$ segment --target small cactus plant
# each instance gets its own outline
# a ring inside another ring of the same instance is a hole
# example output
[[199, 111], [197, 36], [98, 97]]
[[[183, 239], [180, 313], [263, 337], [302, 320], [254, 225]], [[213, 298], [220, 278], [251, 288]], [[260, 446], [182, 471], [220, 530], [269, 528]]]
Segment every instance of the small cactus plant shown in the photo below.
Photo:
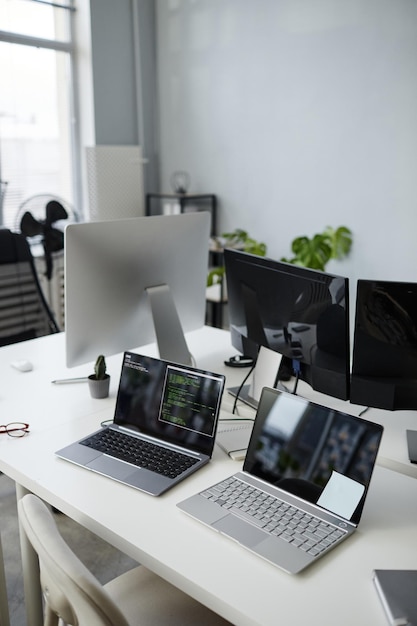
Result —
[[96, 360], [94, 367], [94, 374], [88, 375], [88, 382], [90, 393], [93, 398], [104, 398], [108, 397], [109, 393], [110, 381], [110, 375], [106, 373], [106, 364], [104, 355], [99, 355]]
[[94, 368], [95, 376], [96, 380], [102, 380], [105, 378], [106, 372], [106, 365], [105, 358], [103, 355], [99, 355], [96, 360]]

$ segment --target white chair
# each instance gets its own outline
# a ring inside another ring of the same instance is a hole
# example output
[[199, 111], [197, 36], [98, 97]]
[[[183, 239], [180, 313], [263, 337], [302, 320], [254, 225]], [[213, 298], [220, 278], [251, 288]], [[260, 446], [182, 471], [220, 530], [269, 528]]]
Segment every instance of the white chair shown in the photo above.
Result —
[[136, 567], [103, 586], [82, 563], [69, 547], [60, 534], [49, 508], [34, 494], [26, 494], [18, 503], [19, 520], [21, 527], [38, 556], [39, 560], [42, 590], [44, 595], [44, 626], [56, 626], [62, 622], [75, 626], [131, 626], [135, 625], [150, 626], [204, 626], [226, 625], [228, 622], [147, 569], [143, 566]]

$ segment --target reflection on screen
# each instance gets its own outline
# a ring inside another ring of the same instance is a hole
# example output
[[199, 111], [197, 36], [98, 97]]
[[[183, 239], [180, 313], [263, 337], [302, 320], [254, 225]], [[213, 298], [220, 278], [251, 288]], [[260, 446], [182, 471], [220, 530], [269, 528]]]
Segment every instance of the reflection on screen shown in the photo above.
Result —
[[353, 353], [351, 399], [352, 403], [392, 410], [417, 409], [417, 283], [391, 281], [359, 280], [357, 286], [357, 294]]
[[[244, 469], [273, 485], [279, 487], [313, 503], [318, 503], [330, 480], [338, 476], [345, 477], [363, 487], [358, 490], [364, 496], [370, 481], [382, 433], [382, 426], [308, 401], [298, 396], [281, 393], [275, 390], [264, 389], [262, 401], [258, 413], [251, 441], [245, 461]], [[358, 517], [364, 501], [363, 496], [355, 513]]]
[[343, 399], [349, 398], [350, 365], [349, 342], [349, 282], [347, 278], [254, 255], [242, 251], [225, 248], [224, 255], [228, 292], [229, 316], [232, 344], [239, 351], [255, 358], [261, 345], [282, 355], [288, 365], [293, 371], [295, 363], [299, 377], [318, 391]]

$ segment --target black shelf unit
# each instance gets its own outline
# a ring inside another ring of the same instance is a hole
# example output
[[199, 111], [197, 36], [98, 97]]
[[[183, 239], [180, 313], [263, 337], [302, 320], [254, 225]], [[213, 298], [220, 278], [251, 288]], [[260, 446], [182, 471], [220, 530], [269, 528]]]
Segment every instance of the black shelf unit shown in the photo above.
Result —
[[146, 215], [149, 216], [167, 214], [167, 207], [169, 204], [178, 206], [181, 213], [196, 211], [209, 211], [211, 214], [211, 236], [217, 235], [217, 225], [216, 220], [217, 202], [216, 195], [212, 194], [186, 194], [164, 193], [148, 193], [146, 196]]
[[[207, 211], [211, 212], [211, 236], [217, 235], [217, 199], [215, 194], [196, 194], [156, 193], [148, 193], [146, 196], [146, 215], [149, 216], [190, 212]], [[222, 328], [223, 324], [223, 307], [226, 302], [223, 297], [223, 288], [221, 285], [220, 292], [220, 300], [207, 299], [207, 314], [206, 323], [213, 326]], [[210, 265], [217, 266], [222, 265], [222, 250], [215, 250], [209, 249], [210, 261]]]

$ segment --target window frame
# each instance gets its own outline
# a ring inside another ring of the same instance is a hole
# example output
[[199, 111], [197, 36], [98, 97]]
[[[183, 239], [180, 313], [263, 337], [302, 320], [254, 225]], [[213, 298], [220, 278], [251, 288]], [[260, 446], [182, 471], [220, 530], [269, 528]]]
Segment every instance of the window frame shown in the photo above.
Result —
[[[74, 0], [70, 0], [68, 5], [61, 4], [44, 0], [29, 0], [51, 6], [51, 7], [69, 11], [69, 38], [67, 42], [26, 35], [0, 29], [0, 42], [23, 45], [30, 47], [47, 49], [67, 53], [69, 57], [69, 66], [70, 84], [69, 88], [70, 100], [69, 104], [70, 118], [71, 156], [73, 203], [79, 216], [82, 214], [81, 170], [80, 147], [79, 106], [79, 100], [76, 61], [76, 32], [74, 20], [76, 9]], [[3, 201], [0, 197], [0, 225], [3, 225]]]

